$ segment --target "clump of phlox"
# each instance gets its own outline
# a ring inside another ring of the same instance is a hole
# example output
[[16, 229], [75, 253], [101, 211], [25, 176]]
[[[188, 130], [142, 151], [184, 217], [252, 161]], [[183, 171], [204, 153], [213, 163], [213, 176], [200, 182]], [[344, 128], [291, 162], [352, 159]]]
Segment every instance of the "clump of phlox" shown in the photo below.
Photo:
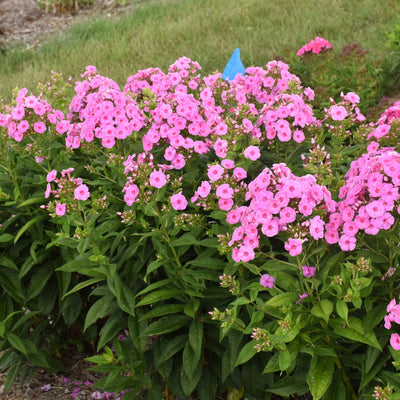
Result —
[[227, 222], [234, 225], [239, 224], [234, 230], [229, 245], [233, 247], [232, 252], [233, 259], [237, 262], [242, 261], [249, 261], [255, 257], [255, 251], [259, 246], [260, 236], [273, 237], [284, 231], [288, 239], [285, 244], [285, 249], [293, 256], [301, 254], [304, 242], [311, 238], [318, 240], [324, 238], [325, 224], [324, 215], [335, 211], [336, 204], [326, 187], [317, 184], [314, 176], [310, 175], [299, 177], [293, 174], [285, 164], [275, 164], [272, 169], [266, 168], [252, 181], [248, 185], [245, 200], [249, 202], [249, 206], [238, 206], [227, 213]]
[[311, 52], [312, 53], [317, 54], [323, 51], [326, 51], [332, 48], [332, 46], [329, 41], [325, 39], [320, 37], [316, 37], [315, 39], [310, 41], [305, 45], [298, 50], [297, 53], [298, 56], [302, 56], [303, 54]]
[[326, 226], [327, 230], [325, 236], [328, 243], [338, 243], [342, 250], [347, 251], [354, 250], [356, 245], [356, 234], [364, 232], [370, 235], [375, 235], [381, 230], [387, 230], [391, 228], [395, 221], [392, 211], [399, 210], [400, 162], [400, 154], [390, 148], [383, 148], [376, 151], [370, 151], [351, 163], [349, 171], [345, 174], [346, 184], [340, 188], [338, 210], [329, 216], [329, 222]]

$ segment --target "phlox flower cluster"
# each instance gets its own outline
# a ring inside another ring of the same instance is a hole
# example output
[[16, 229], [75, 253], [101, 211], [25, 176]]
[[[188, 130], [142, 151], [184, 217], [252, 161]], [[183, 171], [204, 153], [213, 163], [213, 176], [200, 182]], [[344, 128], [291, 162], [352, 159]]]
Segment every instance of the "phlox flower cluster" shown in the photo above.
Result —
[[64, 114], [58, 110], [53, 110], [51, 105], [46, 101], [37, 96], [29, 95], [27, 89], [20, 89], [16, 98], [16, 104], [6, 110], [8, 114], [0, 115], [0, 126], [7, 127], [9, 136], [20, 143], [25, 136], [44, 133], [48, 128], [47, 124], [53, 124], [57, 126], [64, 123]]
[[[47, 199], [52, 195], [57, 199], [55, 203], [55, 214], [58, 216], [64, 216], [69, 209], [75, 209], [77, 201], [86, 201], [90, 196], [90, 192], [88, 187], [84, 184], [82, 179], [72, 177], [71, 174], [74, 170], [73, 168], [69, 168], [61, 171], [61, 177], [57, 177], [57, 171], [53, 170], [48, 173], [46, 177], [47, 185], [44, 197]], [[52, 188], [52, 184], [56, 186], [55, 188]], [[48, 206], [44, 207], [48, 209]]]
[[289, 238], [285, 244], [285, 249], [293, 256], [301, 254], [304, 241], [311, 237], [317, 240], [324, 238], [325, 222], [318, 212], [329, 213], [335, 211], [336, 204], [326, 187], [317, 184], [314, 176], [308, 175], [297, 178], [285, 164], [274, 164], [271, 170], [266, 168], [252, 181], [248, 185], [244, 199], [249, 202], [249, 206], [237, 206], [227, 213], [227, 222], [233, 225], [239, 224], [234, 230], [229, 245], [233, 247], [232, 255], [235, 262], [252, 260], [255, 256], [254, 251], [259, 245], [260, 235], [271, 237], [278, 235], [283, 230]]
[[377, 122], [378, 125], [385, 124], [391, 124], [391, 122], [395, 119], [400, 119], [400, 101], [397, 101], [386, 109], [380, 116]]
[[116, 140], [124, 140], [134, 132], [140, 131], [145, 126], [145, 119], [143, 113], [132, 98], [120, 90], [119, 86], [111, 79], [98, 75], [95, 67], [89, 65], [82, 76], [84, 80], [76, 83], [75, 88], [76, 93], [69, 106], [68, 122], [66, 124], [67, 129], [64, 131], [57, 130], [61, 134], [66, 133], [66, 147], [79, 148], [83, 142], [91, 142], [96, 138], [100, 139], [102, 146], [109, 149], [114, 147]]
[[389, 148], [383, 148], [375, 152], [370, 151], [351, 163], [350, 168], [345, 176], [346, 184], [340, 188], [339, 195], [340, 200], [337, 211], [330, 214], [329, 221], [326, 225], [325, 239], [329, 244], [338, 243], [342, 250], [347, 251], [354, 250], [356, 243], [356, 235], [363, 231], [370, 235], [375, 235], [381, 230], [389, 230], [396, 220], [391, 212], [396, 209], [399, 211], [398, 206], [400, 179], [400, 154]]
[[327, 51], [327, 50], [332, 48], [332, 47], [328, 40], [325, 39], [320, 37], [316, 37], [315, 39], [310, 41], [305, 45], [298, 50], [297, 53], [298, 56], [302, 56], [303, 54], [311, 52], [315, 54], [318, 54], [323, 51]]
[[[396, 300], [392, 299], [390, 303], [388, 304], [387, 309], [387, 314], [384, 319], [385, 323], [384, 322], [384, 327], [387, 329], [391, 329], [392, 325], [392, 323], [399, 324], [400, 324], [400, 304], [397, 304]], [[397, 333], [393, 333], [392, 335], [391, 333], [390, 343], [392, 347], [396, 350], [400, 350], [400, 337]]]
[[[341, 100], [338, 104], [332, 99], [331, 99], [332, 106], [325, 110], [326, 115], [325, 119], [330, 118], [334, 121], [342, 121], [346, 119], [351, 121], [353, 123], [358, 123], [366, 120], [365, 116], [361, 112], [358, 106], [360, 99], [358, 95], [353, 92], [349, 92], [345, 94], [342, 91], [341, 96]], [[335, 128], [327, 125], [329, 129], [330, 128]]]
[[[219, 209], [228, 210], [232, 207], [234, 194], [238, 192], [238, 183], [246, 177], [247, 173], [243, 168], [235, 167], [235, 161], [228, 158], [228, 154], [237, 153], [235, 146], [238, 140], [244, 139], [244, 152], [235, 156], [255, 161], [261, 156], [259, 144], [263, 140], [272, 141], [275, 137], [282, 142], [286, 142], [293, 138], [297, 142], [303, 141], [305, 137], [302, 129], [308, 125], [317, 124], [311, 108], [305, 101], [313, 96], [312, 89], [302, 90], [299, 79], [289, 72], [289, 67], [281, 62], [269, 62], [266, 68], [248, 68], [246, 76], [237, 78], [230, 84], [222, 80], [220, 74], [211, 75], [200, 79], [199, 66], [187, 58], [181, 58], [170, 67], [167, 74], [155, 68], [141, 71], [129, 78], [124, 90], [125, 95], [144, 102], [145, 127], [142, 137], [144, 154], [149, 154], [158, 147], [162, 147], [165, 164], [152, 165], [152, 170], [147, 171], [149, 178], [141, 178], [147, 185], [160, 188], [168, 182], [162, 175], [167, 171], [182, 171], [189, 159], [193, 157], [216, 156], [222, 161], [210, 166], [208, 172], [209, 181], [203, 181], [190, 199], [197, 204], [210, 195], [218, 201]], [[141, 191], [133, 165], [129, 169], [130, 176], [124, 189], [126, 205], [131, 206]], [[170, 197], [171, 206], [179, 211], [185, 209], [188, 203], [185, 194], [177, 192]], [[154, 185], [156, 174], [159, 178], [158, 187]], [[131, 155], [125, 162], [133, 162]], [[205, 199], [202, 205], [206, 205]]]
[[400, 120], [400, 100], [387, 108], [381, 115], [376, 123], [377, 124], [373, 124], [374, 128], [368, 135], [367, 140], [373, 140], [370, 148], [378, 149], [377, 142], [379, 143], [382, 139], [388, 139], [390, 138], [394, 140], [393, 144], [397, 144], [398, 129], [392, 129], [392, 122]]

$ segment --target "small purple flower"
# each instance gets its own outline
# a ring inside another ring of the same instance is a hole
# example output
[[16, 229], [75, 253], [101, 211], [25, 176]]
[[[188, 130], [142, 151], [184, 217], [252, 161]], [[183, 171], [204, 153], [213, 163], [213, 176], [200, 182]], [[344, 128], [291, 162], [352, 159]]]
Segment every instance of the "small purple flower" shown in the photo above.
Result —
[[45, 385], [41, 387], [41, 390], [42, 392], [46, 392], [50, 391], [52, 387], [51, 388], [51, 384], [45, 384]]
[[308, 297], [308, 294], [306, 293], [300, 294], [299, 292], [299, 299], [296, 303], [296, 304], [300, 304], [304, 298]]
[[61, 377], [62, 382], [66, 384], [67, 383], [69, 382], [69, 379], [66, 377]]
[[275, 278], [271, 276], [268, 274], [263, 274], [260, 279], [260, 283], [262, 286], [266, 288], [267, 287], [271, 288], [274, 286]]
[[314, 276], [316, 268], [311, 266], [303, 265], [302, 268], [302, 270], [304, 277], [309, 278]]

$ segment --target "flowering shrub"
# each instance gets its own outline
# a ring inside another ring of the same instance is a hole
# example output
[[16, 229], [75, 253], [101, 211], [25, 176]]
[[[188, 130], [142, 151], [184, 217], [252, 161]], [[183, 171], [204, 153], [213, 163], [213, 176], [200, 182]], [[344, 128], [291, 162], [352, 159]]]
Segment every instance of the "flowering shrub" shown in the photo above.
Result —
[[352, 90], [331, 101], [318, 119], [311, 104], [315, 95], [282, 61], [271, 61], [265, 68], [251, 67], [228, 83], [218, 73], [202, 77], [200, 65], [183, 56], [165, 73], [154, 67], [130, 76], [123, 89], [89, 65], [74, 89], [74, 95], [64, 112], [53, 107], [51, 89], [36, 97], [21, 89], [0, 117], [2, 136], [0, 210], [0, 245], [5, 251], [0, 260], [3, 307], [0, 311], [1, 368], [9, 368], [9, 382], [29, 363], [50, 371], [62, 369], [58, 353], [74, 345], [104, 353], [89, 357], [98, 372], [109, 373], [96, 384], [109, 392], [124, 392], [124, 400], [140, 395], [160, 400], [163, 389], [185, 399], [195, 392], [200, 399], [212, 399], [228, 390], [242, 391], [249, 398], [263, 398], [265, 393], [288, 396], [310, 392], [315, 399], [371, 396], [377, 383], [396, 383], [397, 337], [394, 333], [389, 347], [391, 322], [397, 322], [398, 238], [397, 226], [399, 153], [383, 141], [392, 141], [397, 120], [367, 124], [359, 107], [360, 97]]

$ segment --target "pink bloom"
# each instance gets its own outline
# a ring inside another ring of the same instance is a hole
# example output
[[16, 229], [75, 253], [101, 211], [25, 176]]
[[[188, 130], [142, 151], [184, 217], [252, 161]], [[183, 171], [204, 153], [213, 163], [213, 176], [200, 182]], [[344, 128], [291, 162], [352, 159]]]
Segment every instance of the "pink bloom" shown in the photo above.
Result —
[[203, 198], [207, 197], [211, 190], [211, 186], [209, 182], [207, 181], [202, 181], [201, 185], [198, 187], [197, 192], [199, 196]]
[[301, 254], [302, 250], [302, 246], [303, 240], [299, 239], [289, 238], [287, 242], [285, 242], [285, 248], [289, 253], [293, 257], [298, 255]]
[[233, 195], [234, 191], [233, 190], [229, 185], [230, 184], [222, 184], [218, 186], [216, 190], [216, 196], [222, 199], [231, 199]]
[[394, 350], [400, 350], [400, 336], [397, 334], [395, 333], [391, 335], [390, 339], [390, 343]]
[[247, 177], [247, 173], [244, 169], [240, 167], [236, 167], [233, 172], [233, 177], [237, 180], [239, 181], [245, 179]]
[[342, 106], [333, 105], [329, 110], [329, 112], [333, 120], [338, 121], [342, 121], [347, 116], [347, 112], [345, 108]]
[[163, 187], [166, 183], [166, 179], [165, 174], [160, 171], [153, 171], [150, 175], [150, 185], [152, 185], [154, 187], [159, 188]]
[[220, 198], [218, 201], [219, 208], [224, 211], [229, 211], [232, 207], [234, 203], [232, 199], [228, 198], [229, 199]]
[[247, 246], [243, 246], [239, 249], [238, 256], [241, 262], [247, 262], [253, 259], [254, 259], [254, 251], [251, 247]]
[[58, 216], [63, 216], [65, 214], [66, 210], [66, 204], [64, 203], [57, 203], [55, 211]]
[[225, 168], [227, 169], [231, 169], [235, 167], [234, 161], [227, 159], [225, 159], [221, 161], [221, 165]]
[[127, 205], [130, 206], [132, 205], [139, 193], [139, 190], [136, 184], [131, 184], [122, 191], [125, 191], [124, 200]]
[[46, 131], [46, 126], [43, 122], [39, 121], [39, 122], [34, 123], [34, 131], [38, 133], [42, 133]]
[[272, 237], [278, 234], [279, 232], [279, 225], [277, 220], [275, 219], [272, 220], [262, 225], [262, 229], [261, 229], [263, 234], [268, 237]]
[[303, 265], [302, 268], [302, 272], [304, 276], [305, 277], [309, 278], [314, 276], [316, 268], [311, 266]]
[[57, 172], [56, 170], [53, 170], [49, 172], [46, 177], [46, 181], [48, 182], [52, 182], [56, 178]]
[[377, 218], [381, 216], [385, 213], [385, 209], [381, 201], [374, 201], [366, 205], [366, 210], [369, 216], [373, 218]]
[[80, 184], [74, 191], [74, 195], [75, 199], [84, 201], [88, 199], [90, 195], [90, 193], [88, 187], [84, 184]]
[[280, 210], [280, 217], [281, 223], [287, 224], [288, 223], [294, 222], [296, 218], [296, 213], [294, 209], [290, 207], [283, 208], [285, 209]]
[[269, 288], [273, 288], [275, 280], [276, 279], [268, 274], [263, 274], [260, 279], [260, 283], [264, 288], [268, 287]]
[[258, 147], [254, 146], [251, 145], [246, 148], [244, 152], [244, 156], [248, 159], [252, 160], [253, 161], [257, 160], [260, 156], [260, 151]]
[[188, 203], [188, 202], [185, 197], [185, 196], [180, 193], [179, 194], [175, 194], [170, 197], [171, 204], [174, 209], [177, 210], [184, 210], [186, 207]]
[[47, 392], [51, 390], [52, 387], [51, 384], [45, 384], [47, 385], [43, 385], [41, 388], [42, 393], [43, 392]]
[[223, 167], [219, 166], [221, 165], [215, 164], [217, 165], [211, 165], [208, 169], [208, 170], [207, 174], [210, 180], [211, 181], [213, 182], [221, 178], [222, 175], [224, 171]]
[[346, 235], [342, 235], [339, 240], [339, 244], [340, 248], [344, 251], [352, 251], [355, 249], [356, 245], [356, 238], [351, 236]]
[[327, 229], [327, 230], [325, 233], [325, 239], [328, 244], [334, 244], [338, 242], [339, 240], [339, 235], [337, 230], [331, 229]]

